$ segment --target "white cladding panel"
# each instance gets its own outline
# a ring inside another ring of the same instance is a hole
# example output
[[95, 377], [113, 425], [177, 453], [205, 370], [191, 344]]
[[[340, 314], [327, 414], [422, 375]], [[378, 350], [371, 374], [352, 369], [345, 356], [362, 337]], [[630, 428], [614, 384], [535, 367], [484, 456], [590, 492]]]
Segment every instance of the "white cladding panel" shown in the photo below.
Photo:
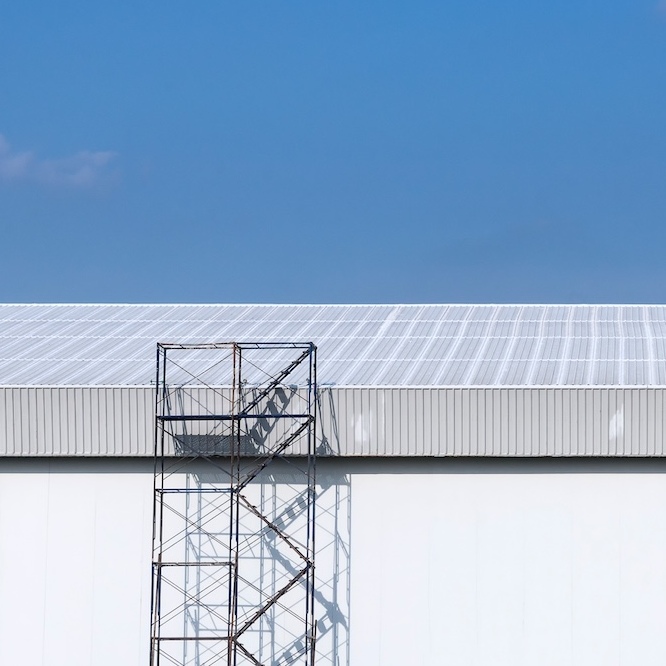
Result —
[[[151, 590], [151, 559], [153, 474], [150, 460], [51, 460], [6, 460], [0, 470], [0, 664], [23, 666], [145, 666], [149, 661], [149, 637]], [[350, 504], [349, 475], [334, 467], [319, 472], [317, 507], [317, 572], [316, 593], [319, 666], [348, 664]], [[294, 515], [298, 510], [284, 498], [293, 496], [293, 474], [278, 474], [274, 470], [253, 482], [254, 491], [271, 493], [281, 517]], [[192, 533], [211, 518], [209, 504], [197, 513], [193, 502]], [[276, 635], [285, 629], [279, 611], [273, 613]], [[284, 597], [278, 609], [285, 609]]]
[[[434, 664], [489, 666], [660, 665], [666, 661], [666, 635], [662, 629], [666, 610], [666, 466], [660, 461], [328, 460], [321, 461], [317, 610], [322, 638], [316, 666]], [[147, 663], [150, 595], [151, 475], [149, 461], [71, 460], [6, 460], [0, 470], [0, 663], [27, 666], [140, 666]]]
[[[326, 440], [321, 452], [347, 456], [661, 456], [666, 454], [664, 423], [666, 389], [639, 388], [325, 388], [320, 393], [320, 435]], [[0, 456], [149, 456], [153, 455], [154, 393], [151, 387], [13, 387], [0, 389]]]
[[151, 477], [145, 473], [106, 473], [100, 468], [94, 473], [78, 473], [76, 469], [53, 471], [47, 461], [25, 461], [21, 468], [6, 460], [0, 475], [0, 664], [28, 666], [139, 666], [147, 663], [147, 630], [150, 611], [150, 549], [152, 525]]
[[663, 664], [666, 659], [666, 640], [661, 625], [666, 612], [666, 516], [658, 507], [666, 498], [663, 474], [438, 474], [420, 469], [409, 475], [355, 474], [352, 478], [351, 655], [352, 663], [373, 666], [401, 666], [405, 664], [449, 664], [453, 666], [530, 666]]

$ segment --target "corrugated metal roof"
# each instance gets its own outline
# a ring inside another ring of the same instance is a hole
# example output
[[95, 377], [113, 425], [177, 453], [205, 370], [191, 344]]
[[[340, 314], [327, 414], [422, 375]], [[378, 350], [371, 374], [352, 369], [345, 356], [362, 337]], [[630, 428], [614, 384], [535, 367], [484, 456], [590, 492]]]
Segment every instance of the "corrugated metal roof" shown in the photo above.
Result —
[[154, 376], [156, 342], [284, 341], [313, 341], [319, 346], [319, 379], [321, 384], [355, 386], [666, 386], [666, 306], [658, 305], [146, 305], [77, 305], [9, 304], [0, 306], [0, 385], [149, 385]]

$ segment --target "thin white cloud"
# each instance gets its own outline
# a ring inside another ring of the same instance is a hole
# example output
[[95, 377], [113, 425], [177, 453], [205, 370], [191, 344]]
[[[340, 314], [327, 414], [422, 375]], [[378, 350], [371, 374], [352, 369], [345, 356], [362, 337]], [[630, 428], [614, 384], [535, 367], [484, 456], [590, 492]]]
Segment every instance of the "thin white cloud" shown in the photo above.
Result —
[[30, 151], [14, 151], [4, 136], [0, 133], [0, 182], [30, 182], [45, 185], [62, 187], [83, 188], [93, 186], [108, 174], [108, 167], [117, 154], [110, 151], [82, 151], [68, 157], [54, 159], [50, 158], [43, 158]]

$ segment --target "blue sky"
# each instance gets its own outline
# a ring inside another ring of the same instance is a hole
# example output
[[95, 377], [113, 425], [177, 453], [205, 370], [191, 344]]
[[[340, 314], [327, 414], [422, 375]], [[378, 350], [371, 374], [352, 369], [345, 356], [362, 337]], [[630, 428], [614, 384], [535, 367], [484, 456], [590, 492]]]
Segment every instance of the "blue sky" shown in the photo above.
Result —
[[0, 9], [0, 302], [666, 302], [666, 2], [620, 0], [543, 3], [513, 0], [504, 3], [421, 0], [372, 2], [315, 0], [168, 3], [23, 0]]

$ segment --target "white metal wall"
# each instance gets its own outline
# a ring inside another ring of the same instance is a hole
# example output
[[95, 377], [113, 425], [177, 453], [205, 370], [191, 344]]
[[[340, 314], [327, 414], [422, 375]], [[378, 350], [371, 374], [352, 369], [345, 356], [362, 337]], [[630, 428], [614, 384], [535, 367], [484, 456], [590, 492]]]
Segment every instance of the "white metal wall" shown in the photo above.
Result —
[[[328, 388], [321, 390], [321, 429], [332, 454], [353, 456], [666, 456], [666, 434], [663, 423], [666, 410], [666, 389], [656, 388]], [[0, 456], [151, 456], [153, 451], [154, 393], [151, 387], [0, 387]]]
[[21, 468], [6, 460], [0, 475], [0, 664], [19, 666], [136, 666], [147, 663], [147, 623], [150, 611], [150, 546], [152, 522], [151, 477], [143, 473], [96, 470], [92, 473], [75, 467], [53, 469], [46, 461], [27, 461]]
[[[666, 662], [666, 555], [666, 465], [659, 461], [529, 461], [341, 459], [320, 462], [322, 497], [318, 538], [320, 551], [318, 608], [323, 636], [318, 666], [403, 666], [407, 664], [445, 664], [453, 666], [588, 666], [650, 666]], [[0, 465], [0, 663], [27, 666], [139, 666], [147, 663], [152, 479], [149, 461], [8, 460]]]
[[[23, 460], [0, 461], [0, 664], [22, 666], [144, 666], [149, 662], [149, 644], [153, 475], [152, 462], [145, 459], [119, 460]], [[342, 468], [330, 466], [320, 470], [318, 481], [316, 606], [319, 666], [340, 666], [349, 663], [350, 490], [349, 477]], [[277, 507], [292, 518], [296, 512], [293, 505], [283, 503], [294, 495], [294, 474], [272, 471], [256, 482], [269, 484]], [[276, 633], [283, 632], [289, 605], [284, 598], [276, 614]], [[194, 529], [201, 517], [190, 517]]]
[[622, 666], [663, 664], [666, 660], [666, 637], [663, 628], [666, 606], [666, 484], [663, 474], [530, 473], [440, 474], [415, 471], [404, 475], [366, 473], [352, 476], [352, 663], [367, 666], [402, 666], [406, 664], [446, 664], [452, 666]]

